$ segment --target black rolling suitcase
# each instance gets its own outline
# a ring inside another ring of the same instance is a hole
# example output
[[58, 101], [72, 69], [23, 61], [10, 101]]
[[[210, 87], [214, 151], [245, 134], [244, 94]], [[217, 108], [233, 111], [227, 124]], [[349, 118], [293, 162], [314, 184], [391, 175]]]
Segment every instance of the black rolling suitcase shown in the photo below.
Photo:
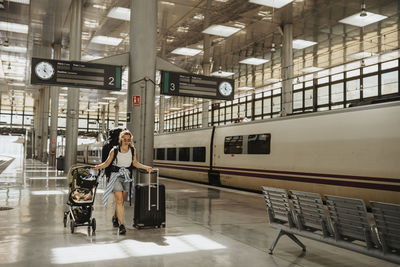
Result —
[[[165, 227], [166, 216], [165, 207], [165, 186], [159, 183], [159, 173], [157, 169], [155, 172], [148, 174], [148, 184], [140, 183], [135, 186], [135, 192], [134, 196], [135, 200], [134, 205], [134, 221], [133, 226], [138, 229], [146, 227]], [[151, 184], [150, 179], [151, 175], [156, 173], [157, 177], [157, 184]]]

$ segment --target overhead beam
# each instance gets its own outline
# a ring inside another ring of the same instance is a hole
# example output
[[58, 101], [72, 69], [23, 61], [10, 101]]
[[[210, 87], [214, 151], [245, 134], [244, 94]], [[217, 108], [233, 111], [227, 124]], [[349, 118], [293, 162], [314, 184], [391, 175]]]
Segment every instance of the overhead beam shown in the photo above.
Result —
[[[102, 58], [89, 61], [91, 63], [105, 64], [116, 65], [128, 66], [129, 64], [129, 52], [126, 52], [126, 53], [110, 56]], [[161, 70], [175, 72], [180, 72], [187, 73], [188, 71], [174, 64], [173, 64], [166, 60], [160, 57], [156, 57], [156, 68], [157, 70]]]

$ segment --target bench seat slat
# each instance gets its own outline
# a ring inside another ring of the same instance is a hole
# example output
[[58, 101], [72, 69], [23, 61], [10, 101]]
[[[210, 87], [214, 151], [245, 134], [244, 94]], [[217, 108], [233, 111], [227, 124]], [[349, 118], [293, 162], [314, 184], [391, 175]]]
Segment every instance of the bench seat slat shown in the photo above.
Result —
[[400, 228], [396, 227], [392, 226], [394, 225], [389, 225], [387, 226], [381, 227], [381, 226], [379, 227], [380, 231], [389, 233], [393, 235], [398, 236], [400, 237]]
[[372, 208], [372, 210], [373, 214], [376, 209], [377, 212], [376, 213], [386, 217], [390, 217], [394, 218], [398, 220], [400, 219], [400, 212], [399, 212], [392, 210], [385, 210]]
[[382, 240], [389, 249], [395, 249], [400, 250], [400, 205], [396, 204], [379, 202], [372, 201], [370, 202], [372, 211], [376, 224], [377, 229], [383, 239]]
[[392, 225], [392, 226], [400, 229], [400, 219], [398, 219], [391, 217], [387, 217], [383, 218], [382, 216], [377, 216], [376, 215], [375, 220], [377, 224], [382, 224], [383, 226], [388, 225]]
[[349, 216], [343, 217], [339, 216], [339, 217], [334, 214], [333, 215], [331, 214], [330, 218], [334, 220], [334, 221], [343, 225], [355, 226], [362, 227], [366, 228], [365, 227], [369, 228], [370, 226], [369, 222], [367, 221], [360, 220], [360, 218], [355, 216]]

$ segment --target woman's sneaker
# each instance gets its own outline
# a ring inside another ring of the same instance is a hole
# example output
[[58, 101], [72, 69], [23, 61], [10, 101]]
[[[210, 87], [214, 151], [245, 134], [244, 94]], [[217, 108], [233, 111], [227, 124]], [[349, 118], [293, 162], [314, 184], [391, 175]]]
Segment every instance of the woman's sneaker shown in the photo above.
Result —
[[126, 234], [126, 229], [124, 225], [122, 223], [119, 227], [119, 234], [124, 235]]
[[113, 217], [112, 218], [113, 227], [117, 228], [118, 226], [119, 228], [119, 223], [117, 218]]

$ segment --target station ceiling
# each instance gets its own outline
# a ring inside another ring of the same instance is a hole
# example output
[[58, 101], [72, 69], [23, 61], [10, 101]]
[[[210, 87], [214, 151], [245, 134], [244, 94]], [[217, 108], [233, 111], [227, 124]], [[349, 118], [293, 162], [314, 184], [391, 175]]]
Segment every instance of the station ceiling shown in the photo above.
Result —
[[[260, 87], [279, 80], [281, 76], [281, 63], [282, 25], [289, 22], [294, 25], [293, 38], [315, 42], [312, 46], [302, 49], [294, 49], [294, 77], [306, 74], [304, 68], [315, 67], [327, 70], [340, 65], [363, 60], [380, 60], [384, 57], [398, 58], [399, 40], [399, 26], [400, 0], [296, 0], [280, 8], [274, 8], [249, 2], [249, 0], [176, 0], [164, 1], [158, 0], [158, 31], [157, 52], [159, 56], [193, 73], [203, 74], [203, 60], [210, 61], [210, 72], [221, 70], [232, 72], [237, 86]], [[61, 44], [61, 59], [68, 60], [71, 0], [0, 0], [0, 90], [3, 95], [20, 94], [35, 98], [40, 87], [30, 85], [30, 60], [32, 56], [50, 58], [53, 44]], [[129, 51], [129, 21], [110, 17], [110, 11], [116, 8], [129, 8], [130, 0], [83, 0], [82, 52], [82, 62], [123, 53]], [[206, 28], [206, 23], [234, 27], [238, 29], [236, 33], [227, 37], [211, 35], [210, 59], [203, 59], [205, 35], [202, 31]], [[367, 12], [386, 16], [382, 20], [362, 27], [350, 25], [339, 21], [345, 18], [361, 12], [363, 2]], [[80, 109], [84, 110], [100, 101], [104, 101], [103, 97], [111, 97], [107, 91], [83, 89], [81, 93]], [[94, 43], [93, 38], [101, 35], [123, 39], [117, 46]], [[202, 51], [195, 56], [174, 55], [173, 50], [181, 47], [197, 49]], [[242, 64], [238, 62], [249, 57], [268, 59], [266, 63], [257, 66]], [[126, 95], [111, 95], [119, 99], [107, 101], [126, 101]], [[67, 106], [60, 101], [60, 110]], [[63, 89], [61, 98], [67, 98]], [[128, 76], [124, 76], [125, 84]]]

